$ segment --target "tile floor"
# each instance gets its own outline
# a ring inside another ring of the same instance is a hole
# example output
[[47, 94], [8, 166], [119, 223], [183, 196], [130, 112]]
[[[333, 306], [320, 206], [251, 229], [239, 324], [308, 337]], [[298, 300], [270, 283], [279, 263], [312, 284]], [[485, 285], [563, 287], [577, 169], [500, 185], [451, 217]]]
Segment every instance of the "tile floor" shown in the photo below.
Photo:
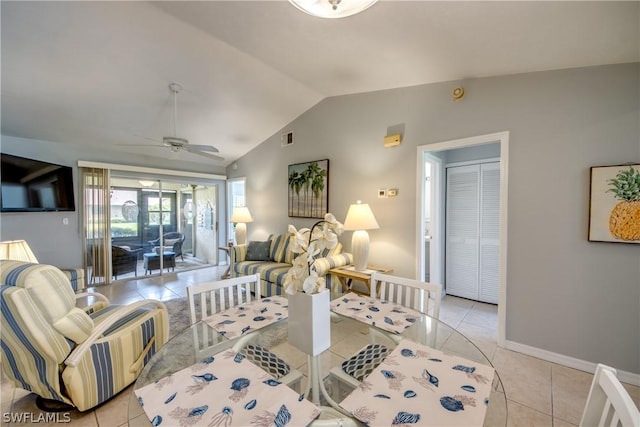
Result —
[[[587, 396], [592, 378], [590, 374], [501, 348], [497, 346], [497, 306], [449, 296], [445, 296], [441, 308], [441, 320], [456, 328], [474, 342], [494, 364], [501, 378], [507, 398], [509, 427], [529, 426], [536, 427], [569, 427], [578, 425]], [[226, 270], [226, 266], [221, 266], [127, 281], [92, 289], [107, 296], [113, 303], [124, 304], [147, 298], [151, 298], [163, 301], [186, 296], [185, 285], [216, 279]], [[71, 422], [67, 425], [79, 427], [127, 427], [128, 409], [132, 388], [130, 387], [117, 396], [93, 410], [82, 413], [71, 411]], [[36, 416], [42, 412], [36, 408], [34, 395], [13, 387], [3, 375], [1, 387], [2, 426], [32, 425], [28, 423], [7, 422], [6, 414], [30, 413]], [[640, 406], [640, 387], [625, 385], [635, 402]], [[38, 425], [50, 425], [42, 422]]]

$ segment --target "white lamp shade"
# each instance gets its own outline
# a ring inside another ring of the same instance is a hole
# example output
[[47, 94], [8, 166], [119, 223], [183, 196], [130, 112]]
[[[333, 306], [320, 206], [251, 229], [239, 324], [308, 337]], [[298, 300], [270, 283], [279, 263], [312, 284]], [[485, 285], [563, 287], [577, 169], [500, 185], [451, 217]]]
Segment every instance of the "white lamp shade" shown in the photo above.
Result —
[[368, 204], [356, 203], [358, 204], [353, 204], [349, 207], [344, 224], [344, 230], [361, 230], [378, 229], [379, 226]]
[[9, 260], [21, 261], [34, 263], [38, 263], [38, 261], [34, 254], [25, 240], [16, 240], [14, 241], [8, 241], [0, 242], [0, 259]]
[[247, 207], [235, 207], [230, 220], [230, 221], [234, 223], [242, 223], [253, 222], [253, 219]]
[[353, 15], [363, 11], [373, 5], [378, 0], [289, 0], [291, 4], [292, 4], [300, 10], [313, 16], [324, 18], [340, 18]]

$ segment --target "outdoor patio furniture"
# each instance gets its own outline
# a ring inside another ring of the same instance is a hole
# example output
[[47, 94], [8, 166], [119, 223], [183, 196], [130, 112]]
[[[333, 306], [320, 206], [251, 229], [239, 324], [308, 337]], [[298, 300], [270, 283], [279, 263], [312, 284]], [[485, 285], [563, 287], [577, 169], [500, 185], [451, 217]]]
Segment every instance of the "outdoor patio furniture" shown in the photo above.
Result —
[[[143, 255], [144, 259], [144, 264], [145, 274], [153, 273], [153, 270], [160, 270], [160, 256], [155, 253], [146, 253]], [[163, 254], [163, 268], [173, 271], [175, 267], [175, 261], [176, 253], [172, 251], [164, 251]]]

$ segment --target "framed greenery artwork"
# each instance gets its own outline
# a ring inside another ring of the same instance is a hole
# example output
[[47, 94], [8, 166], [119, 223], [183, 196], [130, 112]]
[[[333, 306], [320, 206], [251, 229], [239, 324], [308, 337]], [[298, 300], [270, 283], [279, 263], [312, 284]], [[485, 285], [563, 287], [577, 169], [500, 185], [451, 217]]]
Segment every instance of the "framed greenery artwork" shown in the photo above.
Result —
[[624, 165], [591, 167], [590, 209], [589, 224], [589, 241], [595, 241], [629, 243], [640, 243], [640, 164], [628, 164]]
[[328, 211], [328, 198], [329, 190], [328, 186], [329, 166], [329, 159], [320, 160], [302, 163], [288, 165], [288, 217], [315, 218], [323, 218]]

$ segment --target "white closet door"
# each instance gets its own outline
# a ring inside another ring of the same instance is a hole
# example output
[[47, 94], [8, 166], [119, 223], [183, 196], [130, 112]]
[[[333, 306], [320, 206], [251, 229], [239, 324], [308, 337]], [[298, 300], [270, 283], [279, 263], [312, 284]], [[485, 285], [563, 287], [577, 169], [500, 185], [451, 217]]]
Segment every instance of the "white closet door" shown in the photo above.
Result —
[[478, 299], [482, 301], [497, 304], [499, 291], [499, 261], [500, 201], [500, 163], [487, 163], [481, 165], [480, 218], [480, 232], [479, 249], [480, 253], [479, 272], [479, 292]]
[[447, 168], [446, 256], [446, 293], [452, 295], [492, 303], [498, 303], [499, 285], [499, 235], [500, 225], [499, 221], [500, 203], [500, 163], [497, 162]]
[[446, 292], [449, 294], [472, 299], [478, 299], [478, 254], [479, 181], [480, 169], [477, 165], [447, 168], [446, 244]]

